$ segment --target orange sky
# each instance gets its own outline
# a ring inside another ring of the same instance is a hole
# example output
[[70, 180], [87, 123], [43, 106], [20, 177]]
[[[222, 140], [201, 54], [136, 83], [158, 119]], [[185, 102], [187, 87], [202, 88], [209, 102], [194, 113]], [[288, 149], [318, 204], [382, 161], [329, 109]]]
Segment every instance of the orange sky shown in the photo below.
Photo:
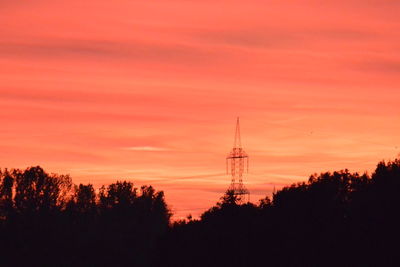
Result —
[[216, 202], [228, 186], [231, 179], [225, 175], [225, 156], [232, 147], [236, 115], [241, 117], [242, 143], [250, 158], [250, 173], [244, 180], [252, 195], [252, 202], [270, 194], [274, 184], [278, 188], [296, 181], [305, 181], [311, 173], [349, 168], [353, 171], [371, 171], [379, 160], [394, 158], [400, 151], [399, 99], [400, 65], [400, 2], [396, 0], [244, 1], [227, 0], [215, 1], [164, 1], [102, 0], [90, 1], [44, 0], [27, 1], [1, 0], [0, 5], [0, 167], [19, 168], [40, 164], [49, 172], [70, 173], [75, 183], [90, 182], [98, 186], [120, 179], [130, 179], [137, 185], [150, 184], [166, 192], [167, 200], [178, 217], [191, 213], [197, 215]]

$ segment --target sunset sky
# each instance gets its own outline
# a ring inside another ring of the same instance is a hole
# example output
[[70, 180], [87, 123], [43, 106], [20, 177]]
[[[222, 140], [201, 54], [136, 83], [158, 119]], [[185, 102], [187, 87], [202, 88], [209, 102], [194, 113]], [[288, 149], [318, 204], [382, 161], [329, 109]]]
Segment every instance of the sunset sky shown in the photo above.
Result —
[[22, 1], [0, 0], [0, 168], [18, 168], [39, 165], [49, 172], [70, 174], [75, 183], [93, 183], [96, 187], [123, 179], [132, 180], [136, 185], [149, 184], [166, 193], [166, 198], [177, 218], [192, 213], [196, 216], [215, 203], [229, 186], [230, 177], [225, 174], [225, 158], [233, 144], [236, 117], [241, 116], [242, 145], [250, 157], [250, 173], [243, 179], [255, 203], [274, 189], [308, 179], [309, 174], [348, 168], [352, 171], [372, 171], [379, 160], [396, 158], [400, 151], [400, 0], [335, 0], [293, 1], [273, 0], [170, 1], [98, 0], [94, 1], [40, 0]]

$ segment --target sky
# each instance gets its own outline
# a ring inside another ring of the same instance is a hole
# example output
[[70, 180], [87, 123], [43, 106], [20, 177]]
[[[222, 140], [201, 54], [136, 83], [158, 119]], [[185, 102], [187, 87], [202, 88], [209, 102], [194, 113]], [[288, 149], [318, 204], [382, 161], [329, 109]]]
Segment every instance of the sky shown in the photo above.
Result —
[[250, 158], [250, 168], [244, 179], [254, 202], [270, 194], [272, 190], [295, 182], [306, 181], [311, 174], [348, 168], [352, 171], [371, 172], [379, 161], [396, 158], [400, 151], [400, 87], [400, 2], [396, 0], [318, 0], [302, 1], [288, 0], [208, 1], [178, 0], [174, 1], [100, 0], [77, 1], [63, 0], [0, 0], [0, 168], [24, 168], [39, 165], [51, 173], [70, 174], [75, 183], [92, 183], [97, 187], [119, 180], [133, 181], [136, 186], [150, 185], [165, 192], [167, 202], [178, 219], [190, 214], [197, 216], [219, 200], [231, 182], [225, 168], [225, 158], [233, 146], [236, 117], [240, 116], [243, 146]]

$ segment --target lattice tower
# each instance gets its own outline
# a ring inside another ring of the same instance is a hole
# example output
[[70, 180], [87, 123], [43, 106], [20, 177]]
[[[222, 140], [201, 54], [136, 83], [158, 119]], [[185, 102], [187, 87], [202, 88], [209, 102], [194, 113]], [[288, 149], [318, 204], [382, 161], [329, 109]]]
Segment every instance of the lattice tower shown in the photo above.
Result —
[[241, 202], [249, 201], [250, 193], [246, 188], [243, 183], [243, 177], [245, 172], [248, 173], [249, 167], [249, 157], [242, 147], [241, 142], [240, 128], [239, 117], [237, 119], [235, 134], [234, 144], [233, 148], [226, 158], [226, 168], [227, 174], [231, 174], [231, 183], [228, 190], [232, 191], [235, 197]]

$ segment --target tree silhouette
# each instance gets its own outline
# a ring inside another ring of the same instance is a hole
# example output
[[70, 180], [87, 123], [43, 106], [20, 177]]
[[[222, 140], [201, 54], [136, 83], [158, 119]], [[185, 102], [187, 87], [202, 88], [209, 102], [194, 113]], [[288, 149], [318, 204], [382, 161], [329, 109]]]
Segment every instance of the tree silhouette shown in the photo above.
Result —
[[14, 182], [14, 179], [10, 173], [6, 170], [4, 172], [0, 170], [0, 216], [1, 220], [5, 220], [9, 218], [13, 211], [13, 198], [12, 194]]
[[66, 198], [71, 188], [72, 184], [71, 180], [69, 176], [59, 175], [54, 174], [52, 175], [47, 174], [40, 166], [28, 168], [24, 171], [14, 170], [13, 174], [16, 180], [15, 205], [18, 212], [23, 213], [46, 212], [60, 210], [66, 203]]
[[121, 182], [117, 181], [117, 182], [110, 185], [106, 188], [103, 186], [100, 190], [100, 204], [103, 209], [127, 209], [132, 206], [134, 201], [137, 198], [136, 193], [137, 189], [133, 187], [133, 183], [124, 181], [125, 182]]
[[78, 213], [91, 213], [95, 211], [96, 207], [96, 194], [92, 184], [85, 185], [81, 184], [79, 186], [75, 186], [74, 190], [74, 194], [72, 203], [74, 203], [75, 208]]
[[241, 196], [235, 194], [234, 190], [230, 190], [228, 189], [225, 193], [223, 197], [221, 197], [221, 202], [220, 202], [216, 204], [220, 206], [227, 205], [237, 205], [241, 200]]

